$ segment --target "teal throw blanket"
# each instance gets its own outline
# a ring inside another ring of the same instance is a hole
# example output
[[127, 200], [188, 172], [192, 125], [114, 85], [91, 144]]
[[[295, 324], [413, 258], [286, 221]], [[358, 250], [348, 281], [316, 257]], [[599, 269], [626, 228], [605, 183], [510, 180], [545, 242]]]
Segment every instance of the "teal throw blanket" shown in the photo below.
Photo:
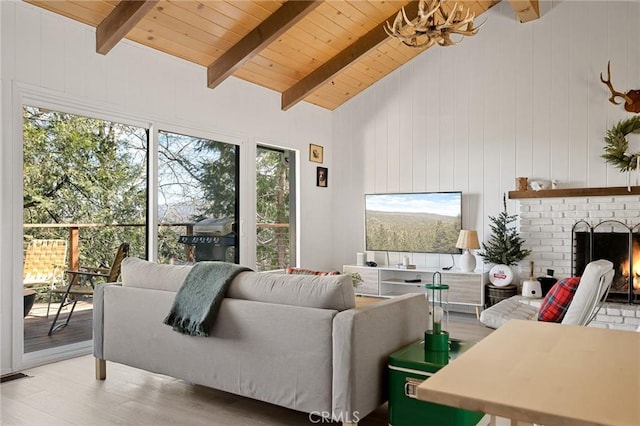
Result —
[[172, 326], [173, 330], [183, 334], [195, 336], [208, 336], [228, 287], [236, 275], [244, 271], [252, 271], [249, 268], [230, 263], [206, 261], [196, 263], [185, 279], [174, 300], [170, 313], [164, 320], [164, 324]]

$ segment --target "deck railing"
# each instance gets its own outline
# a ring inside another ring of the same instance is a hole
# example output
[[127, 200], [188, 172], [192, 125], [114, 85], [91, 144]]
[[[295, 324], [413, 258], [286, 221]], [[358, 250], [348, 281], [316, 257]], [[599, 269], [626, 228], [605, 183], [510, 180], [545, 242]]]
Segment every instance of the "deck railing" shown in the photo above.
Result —
[[[109, 224], [87, 223], [78, 224], [73, 223], [39, 224], [23, 224], [24, 229], [67, 229], [68, 247], [68, 261], [69, 259], [68, 269], [73, 270], [78, 270], [79, 266], [79, 259], [80, 255], [79, 250], [82, 229], [109, 228], [123, 228], [127, 227], [134, 228], [145, 228], [148, 224], [140, 223], [117, 223]], [[193, 223], [164, 223], [157, 225], [160, 227], [183, 227], [187, 235], [193, 233]], [[185, 246], [185, 256], [192, 256], [192, 250], [187, 246]]]
[[[143, 228], [148, 224], [140, 223], [114, 223], [110, 224], [88, 223], [63, 223], [47, 224], [37, 223], [35, 224], [23, 224], [24, 229], [67, 229], [68, 247], [68, 258], [69, 260], [68, 269], [73, 270], [78, 270], [80, 262], [79, 259], [80, 255], [79, 250], [82, 229], [109, 228], [122, 228], [126, 227]], [[256, 227], [265, 229], [274, 228], [277, 233], [287, 234], [287, 238], [275, 238], [273, 243], [278, 245], [277, 255], [278, 259], [274, 259], [273, 264], [282, 266], [287, 261], [284, 259], [286, 247], [280, 247], [284, 243], [289, 244], [288, 234], [289, 230], [289, 223], [259, 223]], [[184, 235], [192, 235], [195, 223], [191, 222], [178, 222], [174, 223], [161, 223], [157, 225], [160, 227], [180, 227], [184, 228]], [[184, 256], [187, 261], [194, 261], [194, 251], [192, 246], [184, 245]]]

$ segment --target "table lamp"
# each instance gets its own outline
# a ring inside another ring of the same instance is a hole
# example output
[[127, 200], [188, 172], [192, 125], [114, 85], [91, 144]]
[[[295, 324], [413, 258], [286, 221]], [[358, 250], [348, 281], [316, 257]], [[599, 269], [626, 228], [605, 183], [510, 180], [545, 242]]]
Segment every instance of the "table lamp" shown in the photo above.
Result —
[[446, 364], [448, 359], [449, 343], [449, 333], [442, 329], [442, 322], [444, 315], [444, 310], [442, 307], [443, 300], [442, 293], [444, 291], [448, 292], [449, 286], [441, 283], [441, 276], [440, 272], [435, 272], [432, 279], [432, 283], [425, 285], [426, 290], [431, 290], [431, 311], [432, 329], [425, 331], [425, 353], [427, 361], [436, 361], [441, 364]]
[[474, 255], [470, 253], [470, 249], [479, 249], [480, 247], [478, 239], [477, 232], [472, 230], [461, 230], [455, 247], [465, 250], [464, 251], [460, 259], [460, 269], [464, 272], [471, 272], [475, 270], [476, 266], [476, 260]]

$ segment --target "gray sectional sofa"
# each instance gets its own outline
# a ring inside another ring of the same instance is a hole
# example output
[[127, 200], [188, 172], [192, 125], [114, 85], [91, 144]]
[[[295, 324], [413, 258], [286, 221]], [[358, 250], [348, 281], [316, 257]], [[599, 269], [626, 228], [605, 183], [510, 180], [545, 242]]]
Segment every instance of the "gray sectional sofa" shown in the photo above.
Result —
[[360, 308], [355, 308], [355, 295], [349, 275], [319, 276], [243, 272], [236, 276], [227, 292], [210, 337], [195, 337], [177, 333], [163, 323], [177, 292], [192, 266], [164, 265], [129, 257], [122, 263], [122, 282], [97, 287], [94, 297], [94, 350], [97, 379], [106, 379], [106, 361], [116, 362], [304, 412], [349, 424], [356, 423], [386, 401], [386, 362], [390, 353], [422, 337], [427, 325], [428, 304], [423, 294], [406, 295]]

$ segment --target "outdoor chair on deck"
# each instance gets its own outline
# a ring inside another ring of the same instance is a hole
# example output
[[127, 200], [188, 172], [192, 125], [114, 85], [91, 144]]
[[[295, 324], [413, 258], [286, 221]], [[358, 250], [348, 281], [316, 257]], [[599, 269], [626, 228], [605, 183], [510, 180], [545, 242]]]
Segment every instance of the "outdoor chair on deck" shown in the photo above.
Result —
[[24, 299], [25, 306], [24, 313], [25, 317], [32, 306], [27, 306], [28, 304], [32, 305], [35, 298], [35, 291], [31, 288], [36, 287], [46, 287], [49, 293], [49, 297], [47, 309], [47, 319], [51, 302], [52, 292], [57, 285], [64, 283], [64, 271], [66, 267], [67, 249], [67, 240], [62, 240], [34, 239], [28, 243], [24, 256], [23, 273]]
[[[613, 263], [607, 260], [602, 259], [591, 262], [586, 266], [573, 296], [570, 300], [568, 308], [565, 304], [566, 313], [560, 322], [564, 324], [586, 326], [594, 319], [600, 308], [602, 300], [607, 297], [615, 272], [613, 268]], [[522, 296], [513, 296], [498, 303], [483, 311], [480, 316], [480, 322], [488, 327], [497, 329], [511, 319], [537, 320], [540, 313], [538, 309], [523, 302], [527, 299]], [[554, 292], [554, 287], [563, 284], [559, 282], [555, 284], [549, 293]]]
[[[124, 258], [128, 256], [129, 250], [129, 243], [122, 243], [119, 247], [110, 268], [94, 268], [80, 267], [77, 271], [71, 270], [64, 271], [70, 276], [69, 284], [65, 286], [54, 289], [54, 292], [63, 294], [61, 302], [47, 335], [51, 336], [56, 331], [68, 325], [77, 303], [80, 296], [92, 296], [94, 291], [95, 286], [94, 279], [98, 278], [104, 280], [104, 282], [114, 282], [118, 279], [121, 269], [121, 264]], [[58, 323], [59, 317], [63, 308], [71, 304], [71, 308], [64, 323]]]

